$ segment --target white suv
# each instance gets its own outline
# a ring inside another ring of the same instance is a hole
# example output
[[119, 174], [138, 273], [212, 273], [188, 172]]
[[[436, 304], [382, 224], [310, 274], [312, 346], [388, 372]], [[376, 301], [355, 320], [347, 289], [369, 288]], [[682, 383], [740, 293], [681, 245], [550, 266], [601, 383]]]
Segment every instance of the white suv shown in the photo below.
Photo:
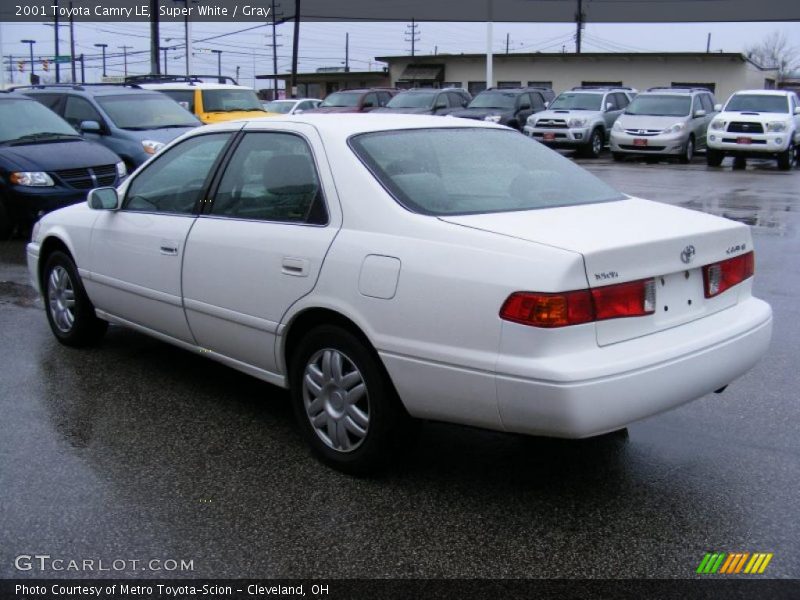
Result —
[[780, 170], [789, 170], [793, 166], [800, 148], [800, 102], [794, 92], [779, 90], [745, 90], [734, 93], [728, 100], [723, 111], [712, 121], [708, 131], [707, 165], [718, 167], [726, 156], [734, 156], [734, 168], [745, 168], [746, 158], [776, 158]]

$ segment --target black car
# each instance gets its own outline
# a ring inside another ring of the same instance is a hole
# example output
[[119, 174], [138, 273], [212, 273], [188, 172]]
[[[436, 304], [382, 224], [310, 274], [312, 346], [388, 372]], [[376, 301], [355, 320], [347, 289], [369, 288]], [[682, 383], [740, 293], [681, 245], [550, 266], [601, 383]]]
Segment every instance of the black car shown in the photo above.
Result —
[[28, 227], [44, 213], [72, 204], [84, 201], [90, 189], [103, 186], [115, 186], [126, 173], [125, 165], [117, 155], [101, 145], [84, 140], [69, 124], [49, 109], [32, 99], [18, 94], [0, 93], [0, 239], [7, 239], [16, 226]]
[[553, 91], [547, 88], [490, 88], [476, 95], [465, 109], [453, 111], [450, 115], [457, 117], [488, 121], [501, 124], [522, 131], [528, 117], [532, 114], [545, 110], [547, 103], [553, 99], [554, 95]]
[[440, 115], [447, 115], [456, 110], [462, 109], [468, 105], [472, 98], [468, 92], [461, 89], [450, 88], [446, 89], [413, 89], [407, 90], [393, 97], [385, 107], [375, 109], [373, 113], [394, 113]]

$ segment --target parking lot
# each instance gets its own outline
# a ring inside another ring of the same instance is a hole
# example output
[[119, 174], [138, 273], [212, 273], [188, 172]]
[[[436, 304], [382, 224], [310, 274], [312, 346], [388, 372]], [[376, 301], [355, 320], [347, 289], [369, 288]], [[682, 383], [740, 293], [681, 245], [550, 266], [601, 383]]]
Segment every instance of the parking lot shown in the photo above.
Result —
[[[70, 559], [191, 560], [193, 571], [167, 573], [172, 577], [535, 577], [692, 577], [705, 552], [774, 552], [767, 576], [800, 578], [800, 461], [797, 342], [800, 337], [800, 273], [797, 269], [800, 171], [778, 172], [774, 162], [751, 161], [746, 171], [707, 168], [701, 155], [690, 165], [614, 163], [605, 152], [603, 159], [578, 162], [625, 193], [728, 217], [752, 225], [756, 250], [755, 294], [772, 304], [776, 322], [771, 350], [758, 366], [719, 395], [710, 395], [681, 408], [631, 426], [627, 437], [618, 435], [580, 441], [527, 438], [434, 423], [423, 424], [418, 441], [395, 469], [379, 479], [354, 479], [319, 465], [299, 438], [287, 393], [195, 355], [119, 327], [112, 327], [99, 349], [71, 350], [57, 343], [27, 282], [22, 239], [0, 244], [0, 407], [4, 431], [0, 444], [4, 467], [0, 481], [1, 577], [27, 576], [13, 567], [16, 555], [40, 553]], [[112, 575], [140, 574], [127, 568]], [[35, 575], [81, 576], [64, 572]]]

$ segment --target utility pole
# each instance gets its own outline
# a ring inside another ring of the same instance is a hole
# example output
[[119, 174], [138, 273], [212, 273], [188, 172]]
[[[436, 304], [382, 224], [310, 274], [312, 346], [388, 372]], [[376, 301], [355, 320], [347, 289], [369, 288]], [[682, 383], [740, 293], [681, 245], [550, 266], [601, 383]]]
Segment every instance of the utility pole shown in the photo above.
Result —
[[221, 78], [222, 74], [221, 60], [222, 50], [220, 50], [212, 49], [211, 52], [217, 54], [218, 66], [218, 78]]
[[165, 46], [165, 47], [160, 48], [162, 49], [164, 53], [163, 66], [163, 73], [164, 75], [168, 75], [168, 65], [167, 61], [168, 59], [168, 52], [169, 48]]
[[349, 64], [349, 33], [346, 33], [345, 55], [345, 72], [349, 72], [350, 71]]
[[160, 43], [159, 22], [159, 0], [150, 0], [149, 4], [150, 12], [150, 58], [151, 66], [150, 68], [151, 74], [157, 75], [161, 74], [160, 65], [160, 58], [159, 47]]
[[416, 20], [412, 18], [410, 25], [407, 25], [405, 41], [411, 43], [411, 57], [415, 56], [416, 44], [420, 39], [418, 30], [419, 26], [415, 21]]
[[132, 49], [134, 47], [126, 45], [122, 45], [117, 47], [123, 50], [124, 65], [124, 75], [126, 78], [128, 74], [127, 51], [128, 49]]
[[95, 43], [94, 46], [101, 48], [102, 52], [102, 77], [107, 77], [106, 66], [106, 49], [109, 44], [101, 43]]
[[707, 40], [706, 53], [710, 53], [711, 39], [711, 33], [710, 31], [707, 35]]
[[510, 54], [509, 53], [510, 43], [510, 33], [507, 33], [506, 40], [506, 55]]
[[[0, 89], [5, 89], [5, 72], [3, 68], [2, 61], [2, 50], [3, 46], [2, 39], [2, 23], [0, 23]], [[11, 59], [9, 62], [9, 67], [11, 70]]]
[[297, 98], [297, 70], [298, 64], [299, 42], [301, 12], [300, 14], [301, 4], [300, 0], [295, 0], [295, 14], [293, 40], [292, 65], [291, 72], [291, 98]]
[[277, 73], [278, 69], [277, 64], [277, 47], [276, 20], [277, 17], [276, 12], [276, 4], [275, 0], [271, 0], [272, 28], [272, 47], [273, 69], [273, 100], [278, 99], [278, 86]]
[[239, 81], [240, 73], [240, 67], [238, 64], [236, 67], [236, 79], [237, 83]]
[[582, 7], [583, 5], [583, 0], [577, 0], [576, 27], [576, 53], [579, 54], [581, 53], [582, 38], [582, 31], [584, 24], [584, 16]]
[[60, 65], [59, 58], [60, 50], [59, 52], [60, 40], [59, 31], [58, 0], [53, 0], [53, 4], [55, 8], [54, 19], [54, 49], [55, 75], [56, 83], [60, 83]]
[[85, 65], [84, 54], [82, 53], [79, 58], [79, 59], [81, 63], [81, 83], [85, 85]]
[[69, 5], [70, 12], [69, 13], [70, 52], [71, 72], [72, 83], [77, 83], [76, 66], [74, 28], [73, 4], [70, 0]]

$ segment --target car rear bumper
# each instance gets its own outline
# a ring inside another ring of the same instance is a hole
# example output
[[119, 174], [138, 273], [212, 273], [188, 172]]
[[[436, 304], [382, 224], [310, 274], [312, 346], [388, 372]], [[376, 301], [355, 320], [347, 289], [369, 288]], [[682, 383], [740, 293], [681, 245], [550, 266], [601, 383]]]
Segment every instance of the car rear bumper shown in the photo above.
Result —
[[[382, 359], [408, 412], [415, 417], [452, 422], [517, 433], [569, 438], [584, 438], [616, 430], [642, 419], [679, 406], [725, 386], [749, 370], [765, 354], [771, 338], [772, 314], [769, 304], [754, 298], [749, 298], [736, 305], [695, 321], [656, 333], [605, 346], [596, 346], [579, 351], [532, 357], [501, 348], [495, 373], [468, 369], [381, 352]], [[531, 329], [521, 325], [503, 323], [509, 327]], [[526, 339], [525, 330], [516, 330]]]
[[[570, 356], [563, 356], [549, 364], [547, 378], [521, 377], [517, 374], [497, 376], [498, 405], [504, 429], [514, 432], [572, 438], [588, 437], [619, 429], [639, 420], [679, 406], [727, 385], [750, 369], [766, 352], [771, 338], [772, 316], [770, 305], [751, 297], [744, 302], [699, 320], [661, 332]], [[502, 359], [498, 368], [503, 370]]]

